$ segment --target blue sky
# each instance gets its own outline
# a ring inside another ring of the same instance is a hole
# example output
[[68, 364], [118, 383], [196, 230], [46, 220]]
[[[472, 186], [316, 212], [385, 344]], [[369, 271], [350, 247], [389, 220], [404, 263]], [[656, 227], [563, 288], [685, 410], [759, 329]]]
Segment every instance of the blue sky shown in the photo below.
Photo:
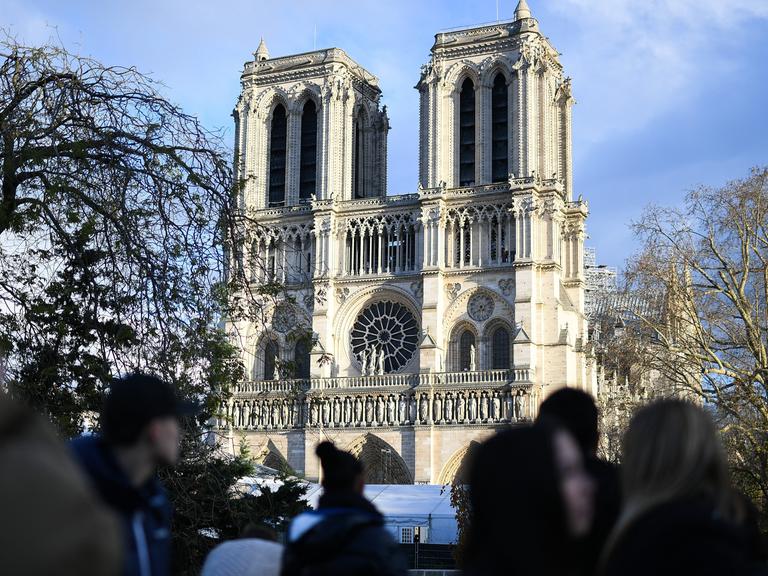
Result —
[[[730, 179], [746, 175], [750, 167], [768, 162], [768, 0], [528, 0], [542, 30], [561, 53], [567, 74], [573, 78], [577, 105], [574, 110], [575, 191], [590, 202], [589, 243], [598, 249], [598, 260], [619, 267], [634, 249], [629, 225], [649, 203], [679, 203], [685, 191], [699, 184], [720, 185]], [[166, 95], [212, 127], [224, 127], [232, 134], [231, 112], [239, 90], [239, 72], [263, 35], [273, 57], [313, 49], [316, 28], [317, 48], [339, 46], [379, 78], [392, 123], [389, 139], [389, 194], [415, 192], [418, 175], [418, 94], [413, 88], [438, 30], [496, 20], [496, 0], [397, 0], [251, 1], [107, 0], [0, 0], [0, 25], [27, 43], [41, 43], [58, 36], [66, 47], [110, 64], [133, 65], [167, 85]], [[517, 0], [498, 0], [500, 18], [510, 18]]]

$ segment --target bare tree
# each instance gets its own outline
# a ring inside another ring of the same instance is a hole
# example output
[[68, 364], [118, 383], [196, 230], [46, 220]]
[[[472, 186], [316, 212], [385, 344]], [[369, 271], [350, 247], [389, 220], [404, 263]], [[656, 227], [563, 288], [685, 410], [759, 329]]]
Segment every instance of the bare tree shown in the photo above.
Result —
[[728, 445], [734, 471], [742, 486], [762, 507], [764, 516], [768, 513], [768, 168], [753, 169], [747, 178], [731, 182], [721, 188], [701, 187], [689, 193], [682, 208], [650, 207], [635, 227], [642, 248], [630, 264], [627, 272], [630, 288], [647, 299], [666, 302], [663, 316], [648, 315], [639, 310], [636, 315], [655, 336], [658, 345], [647, 348], [648, 360], [670, 383], [676, 391], [695, 396], [713, 409]]

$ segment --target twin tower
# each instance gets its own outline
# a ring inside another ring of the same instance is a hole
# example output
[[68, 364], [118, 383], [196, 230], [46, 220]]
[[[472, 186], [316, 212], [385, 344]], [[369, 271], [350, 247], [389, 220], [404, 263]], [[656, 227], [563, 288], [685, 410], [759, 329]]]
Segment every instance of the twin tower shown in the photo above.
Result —
[[[556, 51], [540, 31], [524, 0], [519, 4], [512, 22], [436, 34], [430, 61], [423, 66], [418, 86], [420, 98], [419, 185], [424, 188], [475, 186], [530, 176], [561, 181], [569, 198], [572, 190], [571, 139], [571, 93], [569, 80], [565, 78]], [[344, 200], [386, 196], [388, 119], [377, 78], [352, 60], [343, 50], [336, 48], [271, 59], [263, 40], [241, 76], [243, 91], [235, 109], [238, 178], [245, 181], [245, 204], [256, 209], [293, 206], [315, 199]]]
[[[291, 298], [264, 299], [260, 319], [230, 320], [228, 330], [236, 337], [250, 375], [226, 407], [233, 445], [242, 434], [267, 466], [287, 467], [315, 479], [319, 473], [313, 447], [322, 439], [331, 439], [365, 460], [370, 482], [449, 482], [457, 478], [468, 446], [501, 427], [532, 419], [545, 395], [565, 385], [594, 391], [595, 374], [584, 313], [583, 245], [587, 205], [573, 198], [571, 147], [571, 86], [548, 39], [543, 36], [525, 1], [520, 0], [513, 20], [439, 33], [416, 87], [420, 94], [419, 184], [410, 195], [387, 195], [387, 139], [389, 124], [377, 79], [337, 47], [273, 59], [262, 42], [242, 73], [242, 93], [234, 112], [236, 127], [235, 173], [241, 185], [240, 204], [253, 224], [236, 256], [252, 287], [277, 282]], [[312, 331], [312, 345], [294, 337], [297, 328]]]

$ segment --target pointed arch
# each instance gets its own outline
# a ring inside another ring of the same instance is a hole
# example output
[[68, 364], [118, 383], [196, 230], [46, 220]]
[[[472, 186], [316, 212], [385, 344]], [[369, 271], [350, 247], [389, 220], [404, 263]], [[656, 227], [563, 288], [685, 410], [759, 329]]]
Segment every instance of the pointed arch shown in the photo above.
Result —
[[477, 83], [467, 76], [462, 82], [459, 88], [458, 99], [458, 118], [459, 138], [458, 163], [459, 167], [458, 178], [458, 186], [472, 186], [476, 181], [476, 134], [477, 130], [476, 113], [476, 91]]
[[287, 134], [288, 121], [287, 108], [283, 102], [278, 101], [274, 107], [270, 116], [269, 127], [269, 135], [268, 203], [269, 207], [285, 205], [287, 152], [288, 143]]
[[358, 107], [354, 116], [353, 129], [353, 166], [352, 199], [365, 198], [368, 194], [369, 164], [367, 161], [370, 146], [369, 137], [371, 129], [370, 124], [370, 117], [365, 107], [362, 105]]
[[491, 85], [491, 182], [505, 182], [509, 176], [509, 93], [507, 77], [500, 69], [493, 78]]
[[442, 485], [459, 484], [468, 484], [468, 479], [470, 463], [472, 455], [479, 444], [477, 441], [473, 441], [456, 451], [449, 459], [443, 467], [438, 479], [438, 484]]
[[475, 353], [475, 370], [479, 369], [479, 335], [476, 328], [471, 322], [465, 321], [461, 321], [454, 326], [450, 333], [448, 349], [449, 360], [448, 361], [449, 370], [457, 372], [464, 371], [468, 371], [472, 368], [471, 363], [471, 348], [474, 347]]
[[273, 379], [280, 362], [280, 341], [276, 334], [270, 332], [266, 332], [259, 337], [254, 356], [254, 361], [252, 369], [252, 379], [256, 381]]
[[355, 440], [349, 445], [348, 450], [364, 464], [367, 484], [409, 484], [413, 482], [412, 476], [406, 464], [401, 456], [393, 447], [381, 438], [370, 433], [366, 433]]
[[299, 201], [308, 201], [316, 192], [317, 173], [318, 131], [318, 108], [313, 98], [307, 98], [301, 110], [300, 147], [299, 180]]

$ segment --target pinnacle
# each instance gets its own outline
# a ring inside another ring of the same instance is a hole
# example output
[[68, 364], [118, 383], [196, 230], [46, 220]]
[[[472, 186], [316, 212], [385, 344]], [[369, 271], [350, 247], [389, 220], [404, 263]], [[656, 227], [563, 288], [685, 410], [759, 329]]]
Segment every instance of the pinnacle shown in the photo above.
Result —
[[519, 20], [532, 17], [531, 11], [526, 0], [519, 0], [516, 8], [514, 14], [514, 19]]
[[269, 52], [262, 36], [259, 44], [257, 49], [254, 55], [256, 61], [263, 61], [269, 59]]

